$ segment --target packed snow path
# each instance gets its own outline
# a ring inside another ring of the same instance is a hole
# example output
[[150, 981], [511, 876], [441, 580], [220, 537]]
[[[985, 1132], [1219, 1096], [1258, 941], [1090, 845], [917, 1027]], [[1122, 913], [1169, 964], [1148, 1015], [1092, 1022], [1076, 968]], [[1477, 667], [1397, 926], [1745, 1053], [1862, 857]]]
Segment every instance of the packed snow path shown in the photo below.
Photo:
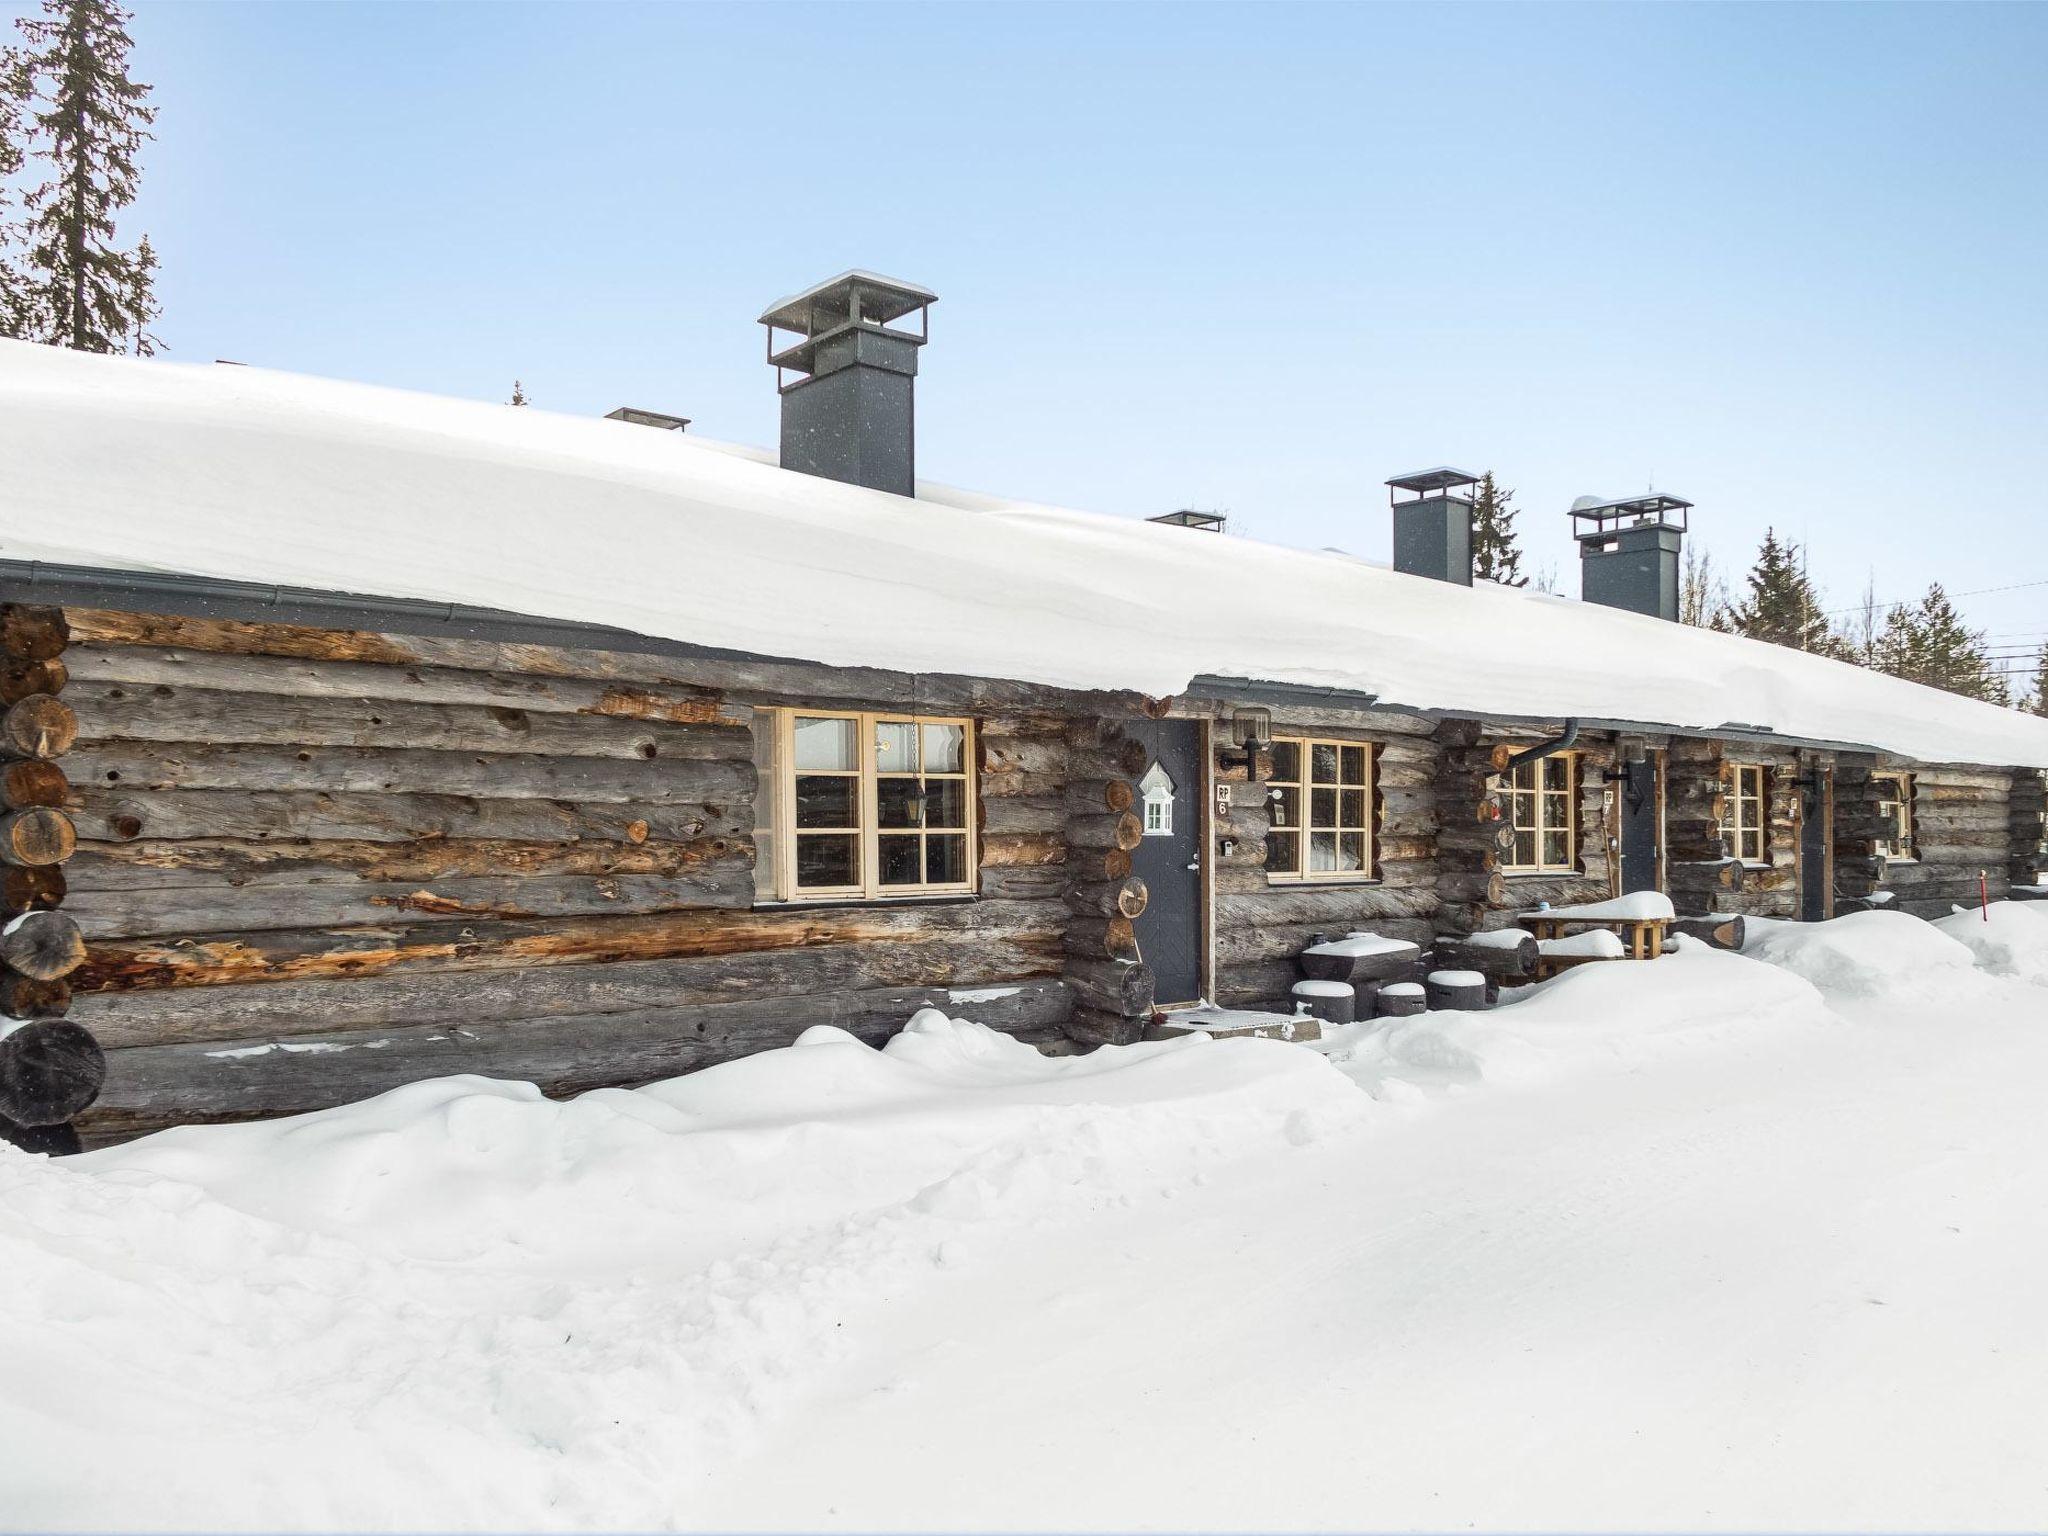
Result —
[[0, 1157], [1, 1524], [44, 1526], [1107, 1528], [2039, 1528], [2048, 1522], [2048, 1352], [2037, 1279], [2048, 1267], [2048, 914], [2001, 906], [1992, 925], [1872, 914], [1810, 929], [1761, 924], [1749, 958], [1687, 950], [1652, 966], [1586, 967], [1500, 1011], [1350, 1027], [1323, 1048], [1197, 1040], [1042, 1066], [995, 1038], [926, 1018], [887, 1054], [821, 1035], [802, 1048], [644, 1091], [552, 1107], [456, 1080], [286, 1126], [168, 1136], [68, 1165]]

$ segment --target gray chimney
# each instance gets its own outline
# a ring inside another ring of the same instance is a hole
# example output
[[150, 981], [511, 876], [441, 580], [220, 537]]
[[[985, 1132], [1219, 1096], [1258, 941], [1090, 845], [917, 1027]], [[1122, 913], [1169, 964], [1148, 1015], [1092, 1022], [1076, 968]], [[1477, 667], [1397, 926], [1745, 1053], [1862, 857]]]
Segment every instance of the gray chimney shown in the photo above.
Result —
[[[907, 496], [914, 495], [914, 388], [919, 350], [928, 339], [928, 307], [937, 296], [921, 287], [861, 271], [848, 271], [771, 306], [759, 319], [768, 330], [768, 361], [776, 367], [781, 406], [780, 460], [782, 467]], [[800, 339], [777, 351], [777, 331], [795, 332]], [[919, 322], [916, 331], [896, 328], [894, 323], [914, 314]], [[785, 372], [799, 375], [785, 383]]]
[[1569, 516], [1582, 554], [1582, 600], [1677, 622], [1680, 608], [1680, 561], [1690, 502], [1656, 492], [1639, 496], [1609, 500], [1587, 495], [1575, 499]]
[[1455, 469], [1440, 467], [1388, 480], [1393, 514], [1394, 567], [1398, 571], [1467, 586], [1472, 585], [1472, 526], [1474, 503], [1468, 488], [1476, 484], [1479, 477]]

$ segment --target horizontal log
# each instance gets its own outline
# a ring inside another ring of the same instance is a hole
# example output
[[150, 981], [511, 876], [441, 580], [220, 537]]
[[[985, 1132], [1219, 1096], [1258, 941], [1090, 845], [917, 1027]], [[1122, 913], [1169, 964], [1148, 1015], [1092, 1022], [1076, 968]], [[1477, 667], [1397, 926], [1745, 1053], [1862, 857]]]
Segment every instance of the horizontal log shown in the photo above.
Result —
[[1673, 925], [1673, 930], [1680, 935], [1695, 938], [1713, 948], [1739, 952], [1745, 943], [1746, 927], [1744, 918], [1739, 915], [1715, 915], [1703, 917], [1678, 918]]
[[937, 987], [975, 991], [1025, 978], [1057, 975], [1064, 959], [1056, 932], [983, 933], [952, 940], [935, 929], [909, 939], [890, 938], [722, 955], [477, 970], [398, 969], [388, 974], [77, 994], [72, 1012], [110, 1048], [258, 1036], [296, 1038], [325, 1031], [541, 1017], [566, 1017], [759, 999], [785, 999], [900, 987]]
[[113, 1050], [101, 1102], [82, 1126], [97, 1139], [136, 1134], [173, 1123], [228, 1120], [307, 1111], [351, 1101], [423, 1078], [469, 1073], [534, 1082], [552, 1096], [657, 1081], [758, 1051], [787, 1046], [814, 1024], [841, 1027], [873, 1046], [885, 1042], [920, 1008], [931, 1007], [1015, 1034], [1058, 1032], [1071, 1010], [1071, 995], [1054, 979], [1023, 979], [955, 998], [947, 988], [909, 988], [654, 1008], [610, 1014], [367, 1029], [282, 1041], [259, 1037]]
[[1080, 1044], [1092, 1046], [1133, 1044], [1143, 1039], [1149, 1020], [1090, 1006], [1077, 1001], [1064, 1027], [1067, 1036]]
[[54, 606], [22, 604], [0, 604], [0, 652], [9, 657], [24, 660], [47, 660], [59, 656], [70, 642], [70, 628], [65, 612]]
[[1060, 798], [981, 798], [979, 802], [982, 829], [989, 834], [1041, 836], [1058, 834], [1066, 826], [1069, 814]]
[[1067, 871], [1060, 865], [1013, 865], [982, 868], [977, 891], [983, 898], [1001, 900], [1030, 900], [1058, 903], [1068, 883]]
[[10, 971], [39, 981], [54, 981], [70, 975], [84, 961], [86, 949], [77, 921], [65, 913], [47, 910], [32, 910], [10, 920], [0, 930], [0, 962]]
[[205, 935], [164, 942], [154, 940], [98, 942], [72, 981], [79, 992], [378, 975], [397, 970], [477, 970], [583, 964], [604, 961], [726, 955], [870, 941], [972, 945], [979, 935], [1045, 932], [1042, 905], [967, 901], [934, 906], [761, 909], [749, 912], [699, 911], [540, 920], [482, 920], [458, 925], [422, 922], [374, 927]]
[[1121, 738], [1112, 744], [1097, 748], [1070, 748], [1066, 772], [1071, 779], [1137, 779], [1147, 771], [1150, 758], [1142, 742], [1128, 738]]
[[187, 791], [132, 794], [75, 786], [75, 821], [82, 837], [115, 844], [140, 839], [259, 840], [269, 838], [403, 842], [426, 838], [455, 838], [534, 842], [592, 840], [634, 843], [752, 836], [752, 804], [670, 806], [436, 795], [328, 794], [319, 792]]
[[1069, 886], [1065, 896], [1066, 904], [1073, 913], [1100, 917], [1115, 916], [1136, 920], [1147, 908], [1149, 895], [1145, 882], [1136, 875], [1117, 882], [1091, 882]]
[[32, 660], [13, 657], [0, 653], [0, 704], [10, 705], [36, 694], [53, 695], [60, 693], [68, 680], [68, 669], [61, 659]]
[[756, 893], [753, 859], [743, 848], [723, 861], [701, 864], [682, 874], [607, 874], [464, 876], [419, 882], [329, 881], [297, 885], [205, 886], [75, 891], [64, 909], [94, 942], [112, 938], [166, 937], [186, 934], [385, 924], [400, 920], [463, 922], [478, 918], [517, 919], [662, 912], [704, 908], [742, 910], [752, 907]]
[[1077, 917], [1066, 926], [1061, 947], [1067, 955], [1085, 959], [1140, 960], [1141, 954], [1132, 920], [1121, 915], [1110, 917]]
[[79, 733], [79, 724], [72, 706], [48, 694], [31, 694], [8, 706], [0, 716], [0, 751], [15, 758], [46, 759], [61, 756], [71, 748]]
[[0, 1038], [0, 1116], [21, 1126], [34, 1127], [61, 1124], [72, 1119], [94, 1102], [107, 1070], [104, 1052], [91, 1034], [73, 1022], [52, 1019], [38, 1019], [12, 1026]]
[[83, 683], [74, 679], [64, 699], [77, 716], [76, 735], [90, 741], [139, 741], [407, 748], [638, 759], [751, 759], [752, 731], [730, 724], [676, 724], [638, 719], [552, 713], [502, 706], [417, 704], [394, 701], [283, 697], [205, 689], [133, 688], [121, 684]]
[[1302, 975], [1310, 979], [1351, 983], [1355, 986], [1374, 981], [1407, 978], [1416, 972], [1421, 956], [1420, 948], [1410, 948], [1380, 953], [1352, 955], [1314, 952], [1313, 944], [1302, 947], [1297, 964]]
[[1129, 813], [1069, 817], [1065, 823], [1066, 838], [1072, 847], [1087, 849], [1115, 848], [1126, 851], [1134, 849], [1142, 839], [1142, 828], [1136, 816]]
[[1073, 995], [1077, 1006], [1139, 1019], [1151, 1012], [1154, 1000], [1154, 977], [1150, 969], [1141, 962], [1110, 959], [1089, 960], [1069, 959], [1061, 977]]
[[1511, 980], [1534, 975], [1539, 957], [1539, 951], [1535, 938], [1526, 936], [1511, 947], [1498, 944], [1473, 943], [1469, 939], [1439, 936], [1434, 942], [1432, 964], [1439, 969], [1478, 971], [1493, 981]]
[[71, 1007], [72, 994], [68, 981], [61, 978], [42, 980], [14, 973], [0, 973], [0, 1016], [14, 1020], [64, 1016]]
[[47, 808], [31, 808], [0, 815], [0, 862], [21, 867], [38, 867], [62, 864], [71, 857], [76, 847], [77, 833], [73, 822], [63, 811]]
[[1067, 861], [1067, 850], [1063, 837], [1056, 833], [1013, 833], [997, 834], [983, 833], [978, 843], [980, 862], [984, 869], [994, 867], [1039, 866], [1061, 865]]
[[659, 758], [655, 760], [460, 752], [421, 748], [263, 746], [240, 744], [106, 742], [85, 744], [65, 759], [64, 770], [81, 785], [137, 793], [207, 790], [431, 794], [627, 803], [752, 802], [758, 785], [758, 772], [745, 756], [707, 759]]
[[292, 886], [315, 883], [428, 882], [467, 877], [486, 878], [635, 875], [676, 877], [734, 859], [751, 860], [750, 838], [712, 837], [691, 840], [630, 842], [601, 840], [541, 842], [490, 839], [436, 838], [401, 843], [360, 840], [316, 840], [281, 842], [204, 839], [85, 844], [67, 867], [78, 892], [152, 891], [191, 886]]
[[1066, 788], [1066, 806], [1071, 811], [1085, 813], [1119, 813], [1130, 810], [1136, 799], [1135, 789], [1129, 780], [1121, 778], [1074, 780]]
[[1131, 850], [1115, 847], [1098, 848], [1075, 848], [1070, 850], [1065, 865], [1072, 883], [1079, 884], [1101, 881], [1120, 882], [1128, 878], [1133, 870]]
[[8, 809], [24, 809], [34, 807], [60, 808], [66, 804], [70, 795], [70, 783], [63, 768], [53, 761], [29, 759], [0, 763], [0, 805]]
[[428, 666], [227, 654], [167, 647], [90, 645], [74, 647], [66, 657], [71, 676], [82, 682], [125, 685], [130, 692], [160, 687], [355, 701], [379, 700], [423, 704], [466, 705], [680, 723], [750, 725], [752, 711], [744, 705], [729, 705], [718, 690], [680, 685], [649, 687], [571, 678]]
[[56, 865], [31, 867], [25, 866], [0, 865], [0, 915], [9, 918], [28, 910], [51, 908], [60, 905], [67, 894], [68, 886], [64, 868]]
[[1068, 748], [1060, 737], [1052, 735], [1008, 736], [998, 734], [986, 722], [976, 735], [980, 772], [984, 778], [1013, 775], [1064, 777], [1068, 771]]
[[421, 636], [75, 608], [66, 611], [78, 643], [157, 646], [231, 654], [287, 656], [336, 661], [361, 661], [644, 683], [660, 687], [701, 687], [764, 704], [851, 705], [929, 712], [1023, 714], [1090, 709], [1137, 709], [1137, 695], [1079, 693], [1021, 682], [813, 664], [481, 641], [443, 635]]

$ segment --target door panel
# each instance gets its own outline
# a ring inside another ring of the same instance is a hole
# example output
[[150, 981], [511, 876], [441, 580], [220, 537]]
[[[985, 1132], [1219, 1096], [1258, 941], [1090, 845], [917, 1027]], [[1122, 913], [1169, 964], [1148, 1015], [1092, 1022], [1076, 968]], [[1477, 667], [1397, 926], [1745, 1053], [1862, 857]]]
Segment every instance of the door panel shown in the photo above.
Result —
[[1155, 999], [1162, 1005], [1200, 1001], [1202, 990], [1202, 955], [1200, 881], [1204, 790], [1200, 722], [1170, 720], [1133, 723], [1127, 732], [1145, 745], [1151, 758], [1139, 785], [1138, 815], [1146, 831], [1132, 855], [1133, 872], [1147, 884], [1148, 906], [1134, 924], [1143, 958], [1155, 976]]
[[1663, 889], [1660, 849], [1661, 793], [1660, 754], [1650, 753], [1641, 760], [1624, 762], [1624, 777], [1619, 786], [1618, 807], [1621, 856], [1621, 887], [1624, 894]]

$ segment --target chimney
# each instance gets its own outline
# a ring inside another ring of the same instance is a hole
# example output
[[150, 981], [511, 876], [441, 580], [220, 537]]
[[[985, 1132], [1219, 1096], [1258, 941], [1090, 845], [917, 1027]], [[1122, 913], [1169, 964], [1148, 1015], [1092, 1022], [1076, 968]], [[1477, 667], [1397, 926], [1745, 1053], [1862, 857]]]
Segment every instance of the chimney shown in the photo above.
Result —
[[[918, 352], [928, 339], [928, 306], [937, 299], [928, 289], [861, 271], [848, 271], [771, 306], [759, 319], [768, 331], [768, 362], [776, 368], [781, 405], [780, 462], [784, 468], [907, 496], [914, 495], [914, 389]], [[793, 332], [801, 339], [777, 351], [777, 331]], [[912, 314], [919, 320], [915, 332], [894, 325]], [[786, 372], [799, 376], [785, 383]]]
[[1691, 502], [1652, 491], [1639, 496], [1609, 500], [1587, 495], [1575, 499], [1569, 516], [1582, 554], [1582, 600], [1677, 622], [1679, 616], [1681, 548]]
[[1228, 516], [1222, 513], [1192, 509], [1182, 509], [1152, 517], [1146, 520], [1155, 523], [1221, 533], [1225, 531]]
[[690, 419], [638, 407], [622, 406], [607, 413], [604, 419], [621, 421], [631, 424], [681, 433], [686, 430]]
[[1476, 484], [1479, 477], [1452, 468], [1440, 467], [1388, 480], [1393, 516], [1394, 569], [1469, 587], [1472, 583], [1472, 523], [1474, 502], [1468, 488]]

